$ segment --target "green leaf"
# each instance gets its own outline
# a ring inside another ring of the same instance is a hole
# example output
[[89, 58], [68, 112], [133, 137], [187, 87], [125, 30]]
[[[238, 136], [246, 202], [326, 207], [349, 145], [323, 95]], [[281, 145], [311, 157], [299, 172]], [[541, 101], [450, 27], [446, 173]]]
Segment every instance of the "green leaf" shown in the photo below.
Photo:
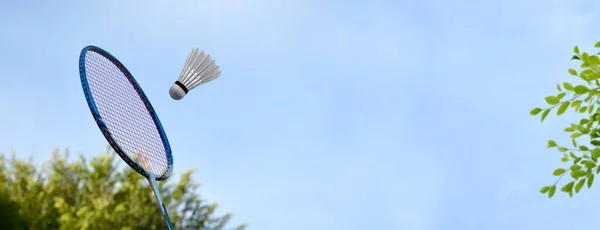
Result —
[[[578, 147], [580, 148], [579, 149], [583, 151], [588, 151], [589, 149], [587, 146], [583, 145]], [[574, 140], [576, 139], [571, 139]]]
[[553, 140], [548, 140], [548, 143], [547, 148], [549, 148], [556, 147], [557, 145], [555, 141]]
[[596, 140], [592, 140], [590, 143], [595, 146], [600, 146], [600, 141]]
[[581, 163], [585, 165], [587, 169], [588, 168], [594, 168], [596, 167], [596, 163], [592, 162], [594, 161], [587, 160], [583, 160]]
[[558, 150], [561, 152], [566, 152], [568, 149], [564, 147], [558, 147]]
[[597, 42], [595, 45], [596, 48], [600, 48], [600, 42]]
[[533, 109], [530, 111], [530, 114], [534, 116], [540, 113], [542, 110], [542, 109], [537, 107]]
[[561, 189], [561, 191], [565, 192], [569, 192], [572, 191], [574, 184], [574, 182], [572, 181], [564, 185]]
[[591, 154], [592, 158], [597, 159], [599, 156], [600, 158], [600, 148], [595, 148], [597, 149], [592, 150]]
[[583, 85], [579, 85], [574, 88], [574, 92], [578, 94], [583, 94], [588, 92], [589, 91], [588, 87], [587, 87]]
[[571, 75], [576, 76], [578, 75], [576, 70], [574, 69], [569, 69], [568, 71]]
[[584, 106], [580, 108], [578, 112], [580, 113], [584, 113], [587, 109], [587, 106]]
[[566, 171], [565, 169], [559, 168], [555, 170], [554, 169], [553, 175], [555, 176], [559, 176], [565, 173]]
[[[598, 81], [596, 80], [600, 79], [600, 74], [594, 71], [592, 72], [590, 72], [587, 76], [590, 81]], [[596, 69], [598, 68], [598, 64], [594, 64], [594, 67], [592, 68]]]
[[594, 105], [593, 104], [589, 107], [588, 112], [588, 114], [591, 114], [594, 109]]
[[562, 103], [558, 110], [557, 111], [557, 116], [559, 116], [563, 114], [568, 108], [570, 104], [570, 103], [571, 102], [567, 101], [563, 103]]
[[574, 132], [574, 129], [569, 127], [568, 127], [563, 130], [566, 132]]
[[556, 104], [560, 103], [560, 99], [554, 96], [547, 96], [545, 99], [546, 102], [550, 105], [558, 105]]
[[577, 144], [576, 139], [570, 139], [572, 140], [572, 144], [574, 148], [577, 148]]
[[582, 177], [587, 175], [588, 174], [584, 171], [580, 170], [575, 170], [577, 171], [571, 171], [571, 177], [575, 179], [578, 179]]
[[[572, 60], [581, 60], [579, 56], [575, 55], [573, 55], [571, 59]], [[600, 55], [600, 52], [599, 53]]]
[[544, 186], [540, 189], [540, 193], [544, 194], [548, 192], [550, 190], [550, 186]]
[[561, 158], [561, 162], [565, 163], [568, 162], [569, 159], [568, 156], [565, 155]]
[[[579, 158], [572, 152], [569, 152], [570, 157], [574, 159], [575, 159]], [[575, 165], [573, 167], [572, 165], [572, 169], [574, 167], [579, 167], [581, 166]], [[580, 168], [576, 168], [578, 169]]]
[[577, 138], [583, 135], [580, 133], [573, 133], [570, 138]]
[[571, 107], [577, 109], [575, 110], [579, 109], [580, 106], [582, 102], [581, 100], [575, 100], [571, 102]]
[[590, 173], [589, 175], [588, 173], [588, 177], [587, 184], [588, 188], [592, 188], [591, 187], [593, 183], [594, 178], [594, 174]]
[[548, 195], [549, 198], [552, 198], [554, 196], [556, 189], [556, 185], [552, 185], [549, 190]]
[[541, 119], [542, 123], [550, 112], [551, 110], [551, 109], [546, 109], [542, 114]]
[[579, 125], [581, 125], [581, 126], [586, 124], [590, 121], [589, 120], [584, 118], [580, 120]]
[[573, 165], [570, 167], [571, 172], [572, 171], [580, 171], [581, 170], [581, 166], [579, 165], [575, 165], [577, 164]]
[[560, 84], [557, 84], [557, 90], [562, 92], [562, 90]]
[[587, 75], [594, 72], [592, 69], [586, 69], [580, 72], [582, 73], [580, 74]]
[[579, 193], [585, 183], [586, 179], [584, 179], [586, 178], [582, 179], [576, 184], [575, 188], [575, 192], [578, 193]]
[[588, 63], [589, 61], [589, 54], [586, 52], [585, 52], [581, 54], [581, 58], [584, 63]]
[[558, 147], [558, 150], [561, 152], [566, 152], [568, 149], [564, 147]]
[[578, 46], [575, 46], [574, 49], [574, 53], [579, 55], [580, 54]]
[[[588, 58], [589, 63], [588, 63], [592, 69], [597, 70], [598, 68], [598, 64], [600, 63], [600, 59], [596, 55], [593, 55], [589, 56], [589, 60]], [[589, 76], [592, 77], [596, 77], [597, 75], [595, 76]]]
[[563, 85], [564, 89], [568, 91], [573, 91], [574, 89], [573, 85], [567, 82], [564, 82]]
[[557, 97], [560, 101], [566, 94], [567, 93], [562, 92], [558, 94], [557, 93], [556, 99]]

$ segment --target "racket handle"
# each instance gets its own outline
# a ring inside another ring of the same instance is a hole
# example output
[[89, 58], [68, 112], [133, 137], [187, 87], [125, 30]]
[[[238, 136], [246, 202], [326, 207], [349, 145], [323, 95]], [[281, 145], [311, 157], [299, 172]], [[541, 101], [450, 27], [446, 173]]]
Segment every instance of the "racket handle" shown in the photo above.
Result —
[[158, 187], [154, 176], [150, 176], [148, 179], [150, 185], [156, 197], [164, 219], [168, 230], [174, 230], [170, 217], [166, 208], [162, 200], [162, 197], [158, 189]]
[[168, 230], [174, 230], [174, 228], [171, 222], [171, 220], [168, 214], [167, 210], [164, 205], [165, 204], [161, 202], [160, 205], [162, 209], [162, 213], [166, 223]]

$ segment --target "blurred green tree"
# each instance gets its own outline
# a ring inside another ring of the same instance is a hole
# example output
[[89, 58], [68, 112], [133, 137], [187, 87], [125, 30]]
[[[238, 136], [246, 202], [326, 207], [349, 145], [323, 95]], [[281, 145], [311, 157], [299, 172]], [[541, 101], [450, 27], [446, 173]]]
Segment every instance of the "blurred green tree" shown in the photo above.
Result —
[[[0, 152], [0, 223], [2, 229], [28, 229], [43, 230], [50, 229], [73, 230], [77, 229], [86, 230], [131, 230], [166, 229], [164, 221], [151, 190], [144, 178], [128, 167], [120, 167], [120, 159], [115, 159], [116, 155], [110, 149], [105, 153], [87, 160], [81, 154], [75, 162], [68, 162], [69, 151], [65, 150], [62, 154], [57, 149], [52, 155], [51, 159], [38, 167], [31, 156], [27, 161], [16, 159], [14, 152], [9, 160]], [[213, 230], [224, 230], [228, 229], [245, 230], [245, 225], [230, 228], [226, 226], [232, 217], [231, 213], [216, 217], [215, 211], [218, 205], [215, 203], [207, 204], [196, 191], [200, 184], [191, 179], [192, 169], [182, 173], [180, 180], [174, 183], [167, 181], [158, 184], [176, 229]]]

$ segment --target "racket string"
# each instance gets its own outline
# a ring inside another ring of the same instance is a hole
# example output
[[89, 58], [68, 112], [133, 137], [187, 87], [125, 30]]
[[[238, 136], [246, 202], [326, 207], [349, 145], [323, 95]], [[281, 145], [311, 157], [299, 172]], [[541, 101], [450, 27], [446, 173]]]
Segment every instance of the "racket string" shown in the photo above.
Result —
[[86, 71], [91, 92], [100, 115], [105, 123], [114, 140], [121, 148], [129, 158], [135, 161], [139, 166], [152, 173], [158, 175], [163, 175], [168, 167], [168, 162], [166, 156], [165, 149], [153, 119], [140, 95], [129, 80], [123, 71], [118, 68], [115, 64], [105, 57], [95, 52], [88, 52], [86, 55]]

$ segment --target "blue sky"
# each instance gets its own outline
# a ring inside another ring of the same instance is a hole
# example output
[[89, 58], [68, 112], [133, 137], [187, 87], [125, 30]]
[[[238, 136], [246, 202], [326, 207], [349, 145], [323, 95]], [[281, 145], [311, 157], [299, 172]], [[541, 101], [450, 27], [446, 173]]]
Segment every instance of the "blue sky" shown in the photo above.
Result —
[[[178, 1], [0, 1], [0, 152], [15, 150], [20, 158], [33, 154], [38, 162], [46, 159], [54, 148], [67, 148], [91, 156], [103, 151], [107, 145], [88, 112], [78, 77], [78, 54], [83, 47], [94, 43], [118, 57], [136, 77], [157, 110], [174, 150], [175, 174], [195, 166], [205, 199], [220, 203], [222, 212], [235, 212], [234, 223], [246, 222], [255, 230], [346, 230], [350, 229], [413, 230], [446, 229], [474, 230], [489, 229], [556, 229], [593, 227], [599, 202], [597, 185], [569, 200], [563, 193], [550, 200], [537, 192], [541, 186], [553, 182], [552, 169], [561, 166], [559, 153], [544, 149], [548, 138], [566, 141], [560, 130], [575, 116], [551, 117], [543, 124], [527, 114], [532, 107], [543, 105], [543, 97], [554, 92], [556, 84], [570, 78], [566, 70], [576, 65], [568, 61], [574, 45], [589, 50], [598, 39], [599, 3], [590, 0], [424, 1], [308, 1], [240, 0]], [[172, 101], [167, 91], [180, 72], [188, 53], [194, 46], [203, 49], [216, 59], [224, 74], [217, 80], [195, 89], [181, 101]]]

